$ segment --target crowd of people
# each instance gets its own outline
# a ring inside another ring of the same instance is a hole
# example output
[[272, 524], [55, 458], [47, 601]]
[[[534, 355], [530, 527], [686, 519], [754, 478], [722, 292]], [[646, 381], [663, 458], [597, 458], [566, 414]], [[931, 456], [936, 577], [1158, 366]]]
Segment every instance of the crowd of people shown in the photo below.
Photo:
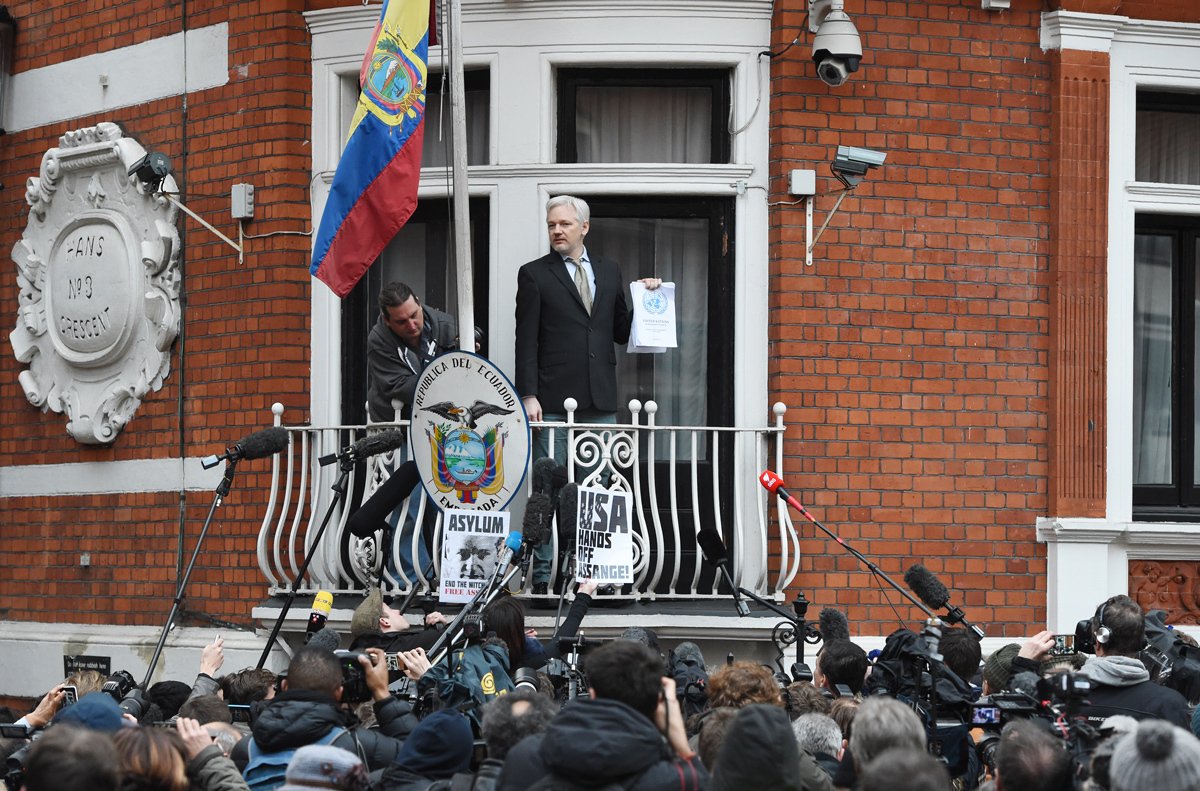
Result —
[[[966, 629], [936, 626], [896, 632], [874, 657], [845, 635], [827, 635], [808, 675], [797, 667], [792, 678], [755, 662], [731, 661], [710, 667], [692, 642], [664, 651], [653, 633], [640, 628], [587, 648], [580, 666], [559, 648], [571, 639], [540, 642], [525, 629], [521, 601], [502, 597], [488, 607], [479, 633], [435, 663], [420, 644], [389, 656], [398, 636], [383, 629], [406, 620], [373, 592], [354, 619], [351, 653], [314, 643], [295, 650], [285, 675], [252, 668], [220, 675], [224, 660], [220, 639], [205, 648], [194, 684], [166, 681], [132, 692], [94, 671], [77, 673], [52, 689], [30, 713], [4, 718], [8, 788], [32, 791], [121, 790], [208, 791], [317, 788], [391, 791], [573, 789], [644, 791], [822, 791], [829, 789], [944, 791], [948, 789], [1166, 791], [1200, 788], [1200, 719], [1180, 693], [1154, 680], [1140, 657], [1146, 642], [1143, 611], [1130, 598], [1118, 595], [1101, 604], [1089, 624], [1095, 655], [1065, 652], [1048, 631], [982, 656], [978, 640]], [[585, 587], [558, 637], [574, 635], [591, 595]], [[78, 701], [65, 706], [69, 687]]]

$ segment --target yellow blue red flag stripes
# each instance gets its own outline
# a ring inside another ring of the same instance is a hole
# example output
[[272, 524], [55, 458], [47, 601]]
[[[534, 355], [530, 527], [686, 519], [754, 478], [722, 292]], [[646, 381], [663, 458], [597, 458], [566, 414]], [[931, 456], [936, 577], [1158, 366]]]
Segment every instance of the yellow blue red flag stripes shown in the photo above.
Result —
[[361, 94], [317, 233], [310, 272], [343, 298], [347, 295], [416, 208], [424, 127], [430, 9], [429, 0], [385, 0], [371, 43], [364, 58], [360, 76]]

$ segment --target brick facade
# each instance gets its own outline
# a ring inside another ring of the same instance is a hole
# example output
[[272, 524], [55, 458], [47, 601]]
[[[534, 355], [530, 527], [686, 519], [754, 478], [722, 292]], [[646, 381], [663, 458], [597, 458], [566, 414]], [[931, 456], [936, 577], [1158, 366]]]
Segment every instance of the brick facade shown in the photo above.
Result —
[[[63, 415], [40, 413], [27, 403], [16, 378], [22, 367], [10, 353], [0, 356], [0, 467], [13, 465], [190, 457], [213, 453], [271, 420], [270, 404], [282, 400], [292, 421], [305, 421], [308, 407], [310, 286], [306, 268], [310, 223], [310, 55], [303, 2], [278, 0], [220, 2], [193, 0], [187, 4], [42, 2], [8, 3], [18, 26], [13, 64], [16, 73], [225, 21], [229, 30], [229, 81], [224, 86], [176, 97], [12, 133], [0, 139], [0, 207], [0, 248], [11, 250], [28, 222], [23, 183], [38, 172], [41, 156], [66, 131], [113, 120], [148, 149], [169, 155], [185, 204], [236, 240], [237, 228], [229, 214], [230, 185], [244, 181], [256, 186], [256, 217], [244, 227], [248, 235], [283, 234], [246, 241], [246, 263], [214, 236], [181, 213], [183, 323], [163, 388], [147, 397], [133, 421], [111, 446], [82, 447], [65, 435]], [[209, 492], [137, 494], [8, 499], [0, 539], [0, 594], [6, 601], [0, 619], [160, 625], [174, 596], [178, 565], [188, 561], [213, 497]], [[265, 593], [254, 544], [265, 505], [267, 481], [263, 462], [243, 464], [226, 505], [218, 511], [188, 588], [188, 605], [217, 618], [249, 626], [249, 610]], [[11, 326], [18, 306], [14, 266], [0, 267], [0, 312]], [[91, 567], [80, 568], [80, 554], [91, 553]]]
[[[802, 206], [780, 208], [773, 216], [772, 338], [775, 348], [771, 385], [780, 399], [792, 404], [787, 476], [823, 521], [897, 580], [913, 561], [922, 561], [956, 592], [973, 620], [991, 625], [989, 635], [1022, 635], [1045, 615], [1045, 549], [1034, 542], [1034, 519], [1047, 511], [1049, 417], [1051, 66], [1038, 44], [1040, 9], [1019, 2], [1004, 16], [956, 1], [907, 4], [866, 3], [854, 18], [866, 53], [861, 70], [839, 89], [822, 85], [800, 47], [776, 61], [772, 119], [774, 201], [785, 201], [788, 170], [818, 165], [817, 223], [822, 222], [840, 186], [825, 168], [838, 144], [886, 150], [889, 160], [848, 197], [814, 251], [814, 267], [805, 269]], [[867, 571], [825, 539], [806, 540], [800, 580], [811, 601], [844, 607], [857, 629], [887, 634], [897, 617]], [[777, 12], [774, 48], [786, 47], [805, 15], [801, 3]]]

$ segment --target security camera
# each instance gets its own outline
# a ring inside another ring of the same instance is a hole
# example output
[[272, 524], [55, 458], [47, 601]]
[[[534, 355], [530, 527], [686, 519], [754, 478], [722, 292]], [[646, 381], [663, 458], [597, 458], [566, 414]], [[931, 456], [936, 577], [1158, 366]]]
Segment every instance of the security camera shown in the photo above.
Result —
[[831, 165], [834, 176], [848, 189], [852, 189], [858, 185], [870, 169], [882, 166], [886, 159], [886, 152], [881, 152], [868, 149], [839, 145]]
[[843, 0], [809, 0], [809, 29], [814, 35], [812, 60], [816, 63], [818, 75], [823, 82], [833, 87], [838, 87], [845, 83], [850, 74], [858, 70], [863, 55], [858, 32], [850, 18], [843, 10]]

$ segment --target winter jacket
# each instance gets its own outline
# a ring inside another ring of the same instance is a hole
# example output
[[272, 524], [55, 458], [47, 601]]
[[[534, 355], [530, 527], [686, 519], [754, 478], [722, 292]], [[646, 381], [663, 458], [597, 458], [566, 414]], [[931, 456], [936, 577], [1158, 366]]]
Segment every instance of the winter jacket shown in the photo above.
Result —
[[273, 699], [253, 723], [251, 736], [235, 745], [231, 755], [239, 770], [244, 770], [248, 759], [248, 740], [253, 737], [259, 749], [270, 752], [285, 750], [314, 743], [335, 727], [347, 728], [347, 732], [335, 739], [333, 745], [355, 754], [363, 759], [369, 772], [390, 765], [399, 752], [405, 738], [418, 724], [409, 704], [392, 697], [373, 703], [379, 730], [359, 728], [353, 716], [342, 712], [334, 701], [323, 695], [301, 690], [284, 692]]
[[1178, 692], [1150, 681], [1148, 671], [1139, 659], [1115, 655], [1091, 657], [1079, 672], [1091, 679], [1092, 687], [1087, 697], [1088, 705], [1081, 709], [1091, 724], [1097, 725], [1108, 717], [1117, 714], [1125, 714], [1138, 720], [1151, 719], [1164, 720], [1190, 731], [1191, 719], [1186, 699]]
[[221, 748], [214, 744], [206, 747], [188, 762], [186, 769], [190, 784], [190, 791], [249, 791], [247, 785], [235, 764], [223, 754]]
[[574, 783], [596, 787], [611, 783], [623, 784], [628, 791], [698, 791], [704, 787], [709, 776], [697, 756], [684, 760], [675, 756], [653, 723], [645, 716], [623, 703], [614, 700], [580, 698], [565, 705], [546, 732], [525, 738], [508, 752], [498, 785], [499, 791], [522, 791], [552, 772]]
[[[508, 651], [501, 641], [489, 641], [482, 644], [472, 644], [463, 649], [453, 651], [443, 660], [429, 669], [419, 681], [419, 690], [423, 693], [431, 688], [435, 689], [444, 708], [458, 708], [466, 713], [477, 733], [481, 725], [480, 708], [499, 696], [513, 690], [514, 686], [508, 673]], [[468, 705], [473, 701], [475, 706]]]
[[455, 320], [447, 314], [423, 305], [424, 321], [419, 351], [411, 349], [392, 332], [381, 315], [369, 334], [367, 343], [368, 361], [368, 397], [370, 417], [374, 422], [391, 422], [397, 417], [391, 401], [397, 398], [404, 403], [403, 417], [411, 417], [411, 408], [418, 379], [428, 361], [439, 354], [457, 348], [457, 332]]

